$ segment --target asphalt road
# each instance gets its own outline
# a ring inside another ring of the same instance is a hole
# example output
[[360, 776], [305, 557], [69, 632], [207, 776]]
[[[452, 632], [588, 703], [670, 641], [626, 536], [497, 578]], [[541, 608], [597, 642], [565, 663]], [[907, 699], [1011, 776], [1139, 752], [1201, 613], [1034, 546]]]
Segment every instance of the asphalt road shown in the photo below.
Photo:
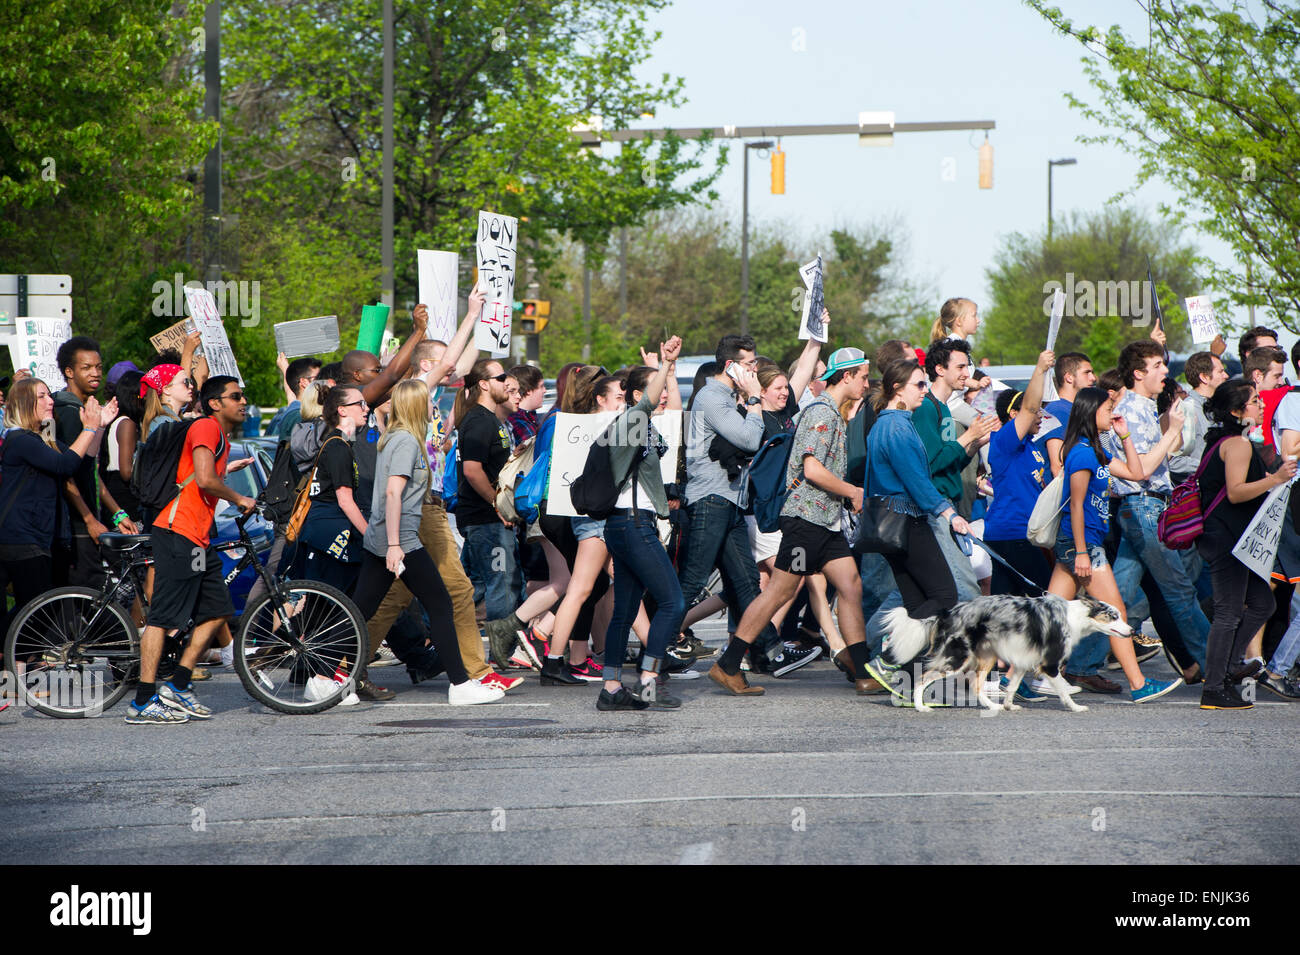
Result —
[[[1054, 700], [990, 719], [969, 708], [918, 714], [874, 697], [858, 698], [831, 664], [820, 661], [784, 679], [755, 678], [769, 689], [764, 698], [732, 699], [705, 678], [672, 684], [685, 705], [673, 713], [598, 713], [595, 688], [541, 688], [533, 677], [502, 704], [465, 708], [447, 707], [445, 679], [413, 688], [399, 667], [375, 673], [399, 694], [395, 702], [339, 708], [315, 717], [282, 717], [251, 703], [232, 673], [219, 673], [198, 690], [217, 718], [170, 728], [124, 725], [125, 702], [94, 721], [55, 720], [13, 707], [0, 715], [6, 770], [0, 781], [1, 862], [124, 864], [164, 849], [191, 863], [493, 863], [497, 862], [808, 863], [1291, 863], [1300, 853], [1300, 707], [1263, 700], [1249, 712], [1201, 712], [1198, 690], [1184, 688], [1157, 704], [1136, 706], [1112, 697], [1080, 694], [1088, 713], [1070, 714]], [[1167, 666], [1150, 661], [1148, 674], [1168, 677]]]

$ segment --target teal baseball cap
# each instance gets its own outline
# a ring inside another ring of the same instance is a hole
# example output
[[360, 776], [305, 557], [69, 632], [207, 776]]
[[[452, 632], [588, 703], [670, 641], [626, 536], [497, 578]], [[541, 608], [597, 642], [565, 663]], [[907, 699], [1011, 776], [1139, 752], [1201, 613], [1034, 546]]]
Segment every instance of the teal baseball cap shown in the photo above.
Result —
[[844, 347], [833, 352], [828, 360], [826, 371], [818, 380], [827, 381], [835, 372], [865, 364], [867, 360], [863, 351], [853, 347]]

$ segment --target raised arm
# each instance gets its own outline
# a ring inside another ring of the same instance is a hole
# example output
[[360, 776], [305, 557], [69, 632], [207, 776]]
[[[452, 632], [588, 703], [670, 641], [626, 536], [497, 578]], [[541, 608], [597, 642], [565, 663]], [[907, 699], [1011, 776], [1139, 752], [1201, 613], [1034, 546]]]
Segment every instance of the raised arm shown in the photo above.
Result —
[[[469, 304], [466, 315], [442, 357], [423, 378], [432, 390], [452, 375], [452, 370], [456, 373], [455, 377], [463, 377], [472, 367], [477, 358], [478, 350], [466, 348], [472, 336], [486, 296], [476, 286], [469, 296]], [[416, 314], [423, 308], [427, 317], [427, 308], [423, 305], [417, 305]], [[462, 368], [464, 361], [468, 363]]]
[[[797, 401], [811, 381], [820, 355], [821, 343], [811, 337], [806, 343], [789, 380], [790, 393]], [[824, 309], [821, 317], [829, 338], [829, 330], [830, 318], [828, 310]]]
[[682, 342], [678, 336], [674, 336], [661, 345], [660, 353], [663, 359], [655, 373], [647, 384], [644, 396], [652, 409], [657, 407], [670, 372], [674, 370], [676, 361], [680, 353]]
[[417, 308], [413, 315], [413, 325], [412, 332], [386, 367], [381, 369], [378, 375], [362, 388], [362, 395], [371, 407], [381, 404], [396, 383], [406, 376], [415, 347], [424, 338], [427, 325], [427, 309]]
[[1046, 372], [1056, 363], [1053, 351], [1044, 350], [1038, 357], [1035, 371], [1025, 392], [1019, 412], [1014, 420], [1017, 434], [1022, 441], [1029, 433], [1031, 427], [1035, 427], [1045, 385]]

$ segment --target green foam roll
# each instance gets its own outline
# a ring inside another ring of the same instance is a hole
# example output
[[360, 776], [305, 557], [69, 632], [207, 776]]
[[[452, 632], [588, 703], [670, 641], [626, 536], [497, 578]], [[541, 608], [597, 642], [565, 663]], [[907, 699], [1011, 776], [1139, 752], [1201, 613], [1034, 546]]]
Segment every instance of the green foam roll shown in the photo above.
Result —
[[389, 312], [389, 306], [383, 304], [363, 305], [361, 321], [356, 348], [363, 351], [369, 351], [377, 356], [380, 352]]

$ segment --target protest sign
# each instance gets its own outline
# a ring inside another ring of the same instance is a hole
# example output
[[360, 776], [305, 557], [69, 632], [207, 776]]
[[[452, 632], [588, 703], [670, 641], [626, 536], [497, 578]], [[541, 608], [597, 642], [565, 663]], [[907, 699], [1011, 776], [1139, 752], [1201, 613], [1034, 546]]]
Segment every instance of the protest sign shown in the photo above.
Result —
[[[15, 324], [19, 332], [8, 339], [12, 362], [14, 369], [27, 368], [34, 377], [44, 381], [52, 393], [62, 389], [65, 381], [57, 360], [57, 353], [60, 346], [71, 338], [70, 320], [31, 318], [19, 318]], [[26, 334], [30, 326], [36, 334]], [[46, 330], [51, 334], [41, 334]]]
[[188, 333], [187, 328], [190, 324], [189, 320], [184, 320], [173, 325], [159, 333], [150, 337], [150, 341], [156, 351], [160, 353], [170, 348], [174, 348], [179, 351], [183, 351], [185, 339]]
[[1185, 298], [1185, 304], [1194, 344], [1202, 344], [1211, 342], [1221, 333], [1209, 295], [1203, 295]]
[[[574, 414], [557, 412], [550, 471], [546, 513], [565, 516], [578, 516], [570, 498], [569, 487], [582, 472], [592, 446], [599, 440], [611, 423], [620, 415], [616, 412], [604, 412], [593, 414]], [[668, 446], [668, 450], [660, 460], [661, 473], [666, 484], [676, 480], [677, 464], [682, 435], [682, 411], [668, 411], [653, 419], [653, 425]]]
[[185, 286], [184, 293], [191, 317], [200, 336], [210, 376], [226, 375], [236, 378], [243, 387], [243, 381], [213, 295], [208, 289]]
[[827, 330], [821, 316], [825, 306], [823, 286], [823, 261], [819, 253], [816, 259], [800, 268], [800, 274], [807, 290], [805, 295], [798, 340], [812, 339], [824, 344], [828, 339]]
[[494, 359], [508, 355], [510, 350], [512, 314], [516, 272], [517, 218], [480, 210], [476, 247], [479, 286], [487, 297], [475, 331], [475, 345], [477, 349], [489, 351]]
[[450, 342], [457, 329], [459, 256], [454, 252], [419, 249], [417, 255], [418, 289], [419, 301], [427, 306], [429, 316], [426, 334], [427, 338]]
[[356, 348], [376, 355], [380, 353], [389, 313], [389, 306], [383, 303], [363, 306]]
[[338, 350], [340, 345], [340, 334], [336, 315], [328, 315], [274, 324], [274, 328], [277, 350], [290, 358], [307, 355], [317, 356], [330, 354]]
[[[1059, 287], [1054, 294], [1047, 340], [1044, 350], [1053, 351], [1056, 343], [1064, 313], [1065, 303], [1065, 294]], [[1059, 397], [1056, 390], [1053, 371], [1049, 368], [1045, 373], [1045, 379], [1042, 400], [1043, 404], [1055, 400]]]
[[1233, 553], [1247, 568], [1265, 581], [1270, 581], [1290, 494], [1290, 484], [1284, 484], [1271, 489], [1245, 531], [1233, 549]]

